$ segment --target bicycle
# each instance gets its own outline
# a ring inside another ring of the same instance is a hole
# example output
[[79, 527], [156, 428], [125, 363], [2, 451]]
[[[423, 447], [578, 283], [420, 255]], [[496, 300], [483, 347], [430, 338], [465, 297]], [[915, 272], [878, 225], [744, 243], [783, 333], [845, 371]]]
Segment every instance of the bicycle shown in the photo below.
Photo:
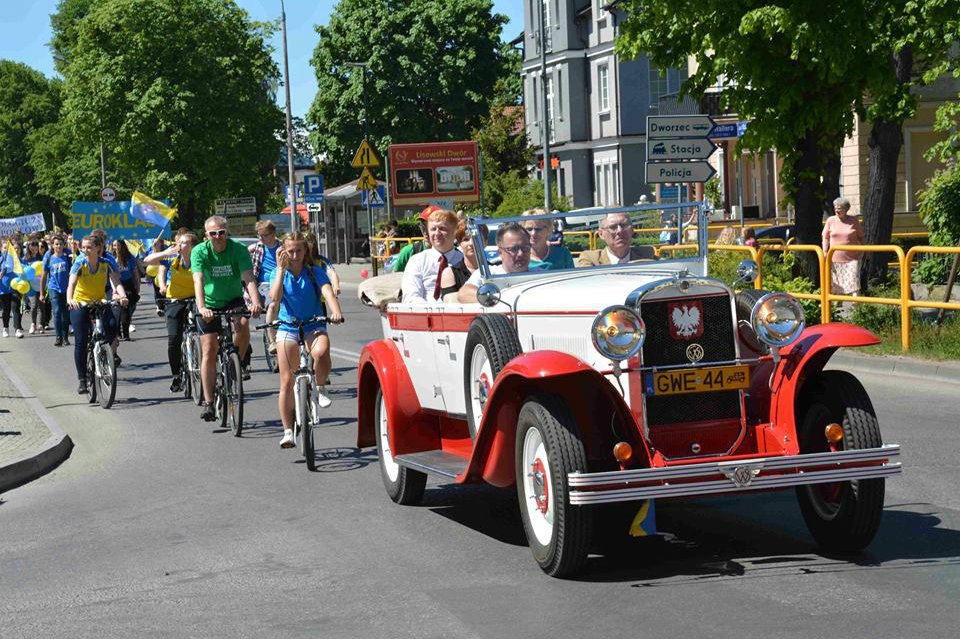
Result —
[[100, 301], [98, 302], [82, 303], [81, 307], [89, 310], [92, 323], [92, 329], [87, 348], [86, 361], [86, 375], [89, 403], [99, 403], [102, 408], [107, 409], [111, 408], [115, 400], [117, 382], [115, 357], [110, 343], [106, 342], [103, 327], [103, 312], [112, 313], [112, 308], [120, 305], [115, 301]]
[[[315, 401], [319, 393], [315, 378], [314, 363], [306, 344], [304, 326], [315, 323], [328, 321], [326, 316], [320, 315], [305, 320], [287, 321], [282, 324], [296, 328], [300, 355], [299, 366], [295, 372], [294, 393], [295, 418], [293, 431], [295, 444], [299, 444], [301, 453], [304, 457], [308, 471], [316, 471], [315, 450], [312, 429], [319, 421], [319, 409]], [[262, 329], [266, 336], [268, 328], [276, 329], [282, 325], [280, 320], [256, 326], [256, 330]]]
[[199, 333], [195, 322], [196, 308], [194, 299], [184, 300], [186, 307], [186, 316], [181, 344], [181, 364], [178, 382], [185, 398], [192, 399], [198, 407], [203, 401], [201, 373], [200, 371], [201, 351]]
[[242, 369], [239, 354], [233, 342], [233, 319], [239, 317], [249, 317], [250, 313], [247, 309], [229, 309], [213, 311], [213, 316], [225, 319], [218, 334], [219, 349], [217, 359], [216, 387], [214, 393], [215, 421], [219, 422], [220, 428], [225, 429], [229, 421], [230, 429], [235, 437], [241, 437], [243, 426], [243, 400]]
[[[279, 370], [276, 354], [271, 352], [269, 347], [271, 342], [269, 330], [265, 329], [262, 332], [262, 336], [265, 359], [267, 370], [272, 373], [277, 373]], [[260, 325], [263, 326], [272, 326], [270, 325]]]

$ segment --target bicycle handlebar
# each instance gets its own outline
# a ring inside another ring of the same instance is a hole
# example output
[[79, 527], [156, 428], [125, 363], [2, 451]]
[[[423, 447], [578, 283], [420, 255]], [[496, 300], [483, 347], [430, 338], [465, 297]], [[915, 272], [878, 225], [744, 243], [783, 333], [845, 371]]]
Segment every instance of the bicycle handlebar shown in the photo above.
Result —
[[224, 310], [210, 310], [214, 317], [250, 317], [251, 313], [248, 309], [228, 309]]
[[270, 323], [266, 323], [253, 327], [257, 330], [261, 330], [269, 328], [279, 328], [283, 324], [298, 328], [317, 322], [327, 322], [328, 318], [323, 315], [319, 315], [303, 320], [282, 321], [278, 320]]

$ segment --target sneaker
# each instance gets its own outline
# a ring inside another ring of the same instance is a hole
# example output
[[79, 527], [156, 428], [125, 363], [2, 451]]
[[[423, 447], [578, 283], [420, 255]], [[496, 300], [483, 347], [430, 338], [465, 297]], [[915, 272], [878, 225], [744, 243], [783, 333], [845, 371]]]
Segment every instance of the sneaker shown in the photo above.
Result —
[[9, 333], [7, 328], [5, 328], [2, 330], [2, 334], [3, 338], [5, 338], [9, 337]]
[[325, 387], [321, 387], [317, 393], [317, 403], [320, 408], [327, 408], [332, 404], [332, 400], [326, 395], [326, 391]]
[[131, 333], [136, 332], [136, 327], [135, 325], [131, 323], [128, 330]]
[[31, 323], [30, 330], [29, 328], [29, 333], [32, 335], [36, 333], [37, 328], [35, 323]]
[[216, 419], [215, 414], [215, 410], [213, 404], [204, 402], [201, 417], [204, 421], [211, 422]]
[[63, 345], [63, 340], [61, 337], [57, 337], [54, 344], [55, 347], [62, 347]]
[[163, 317], [164, 313], [163, 309], [158, 305], [157, 305], [156, 309], [156, 313], [157, 317]]
[[170, 385], [170, 391], [175, 393], [182, 391], [182, 384], [179, 376], [173, 378]]
[[251, 371], [249, 366], [242, 366], [242, 380], [247, 381], [251, 379]]
[[276, 354], [277, 352], [277, 346], [276, 341], [271, 341], [268, 346], [268, 352], [272, 354]]
[[280, 447], [285, 449], [289, 448], [293, 448], [295, 445], [293, 434], [293, 431], [290, 429], [285, 429], [283, 436], [280, 443]]
[[43, 326], [40, 326], [38, 330], [39, 335], [40, 334], [44, 334], [47, 328]]
[[74, 330], [72, 326], [69, 329], [69, 333], [72, 334], [74, 334]]
[[88, 393], [88, 389], [86, 380], [80, 380], [78, 386], [77, 394], [84, 395]]
[[68, 338], [69, 337], [64, 337], [63, 340], [63, 345], [66, 346], [70, 346], [71, 344], [71, 343]]
[[17, 329], [16, 332], [16, 338], [21, 339], [24, 337], [24, 334], [22, 330], [21, 329]]

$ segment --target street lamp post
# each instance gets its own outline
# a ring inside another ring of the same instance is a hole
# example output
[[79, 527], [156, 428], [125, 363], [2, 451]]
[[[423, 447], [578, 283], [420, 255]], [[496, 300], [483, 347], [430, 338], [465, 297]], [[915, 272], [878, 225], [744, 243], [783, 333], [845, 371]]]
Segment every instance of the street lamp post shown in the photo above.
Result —
[[545, 20], [544, 2], [538, 0], [539, 8], [540, 29], [541, 79], [541, 93], [543, 109], [543, 125], [541, 126], [543, 155], [544, 195], [544, 207], [547, 212], [552, 210], [550, 147], [550, 116], [548, 100], [547, 83], [546, 50], [547, 36]]
[[[363, 117], [364, 131], [364, 139], [369, 145], [369, 112], [367, 88], [367, 71], [369, 68], [369, 63], [365, 62], [346, 62], [344, 65], [350, 68], [360, 68], [362, 71], [362, 95], [364, 118]], [[366, 210], [368, 225], [368, 235], [370, 246], [371, 261], [375, 265], [373, 258], [373, 246], [374, 228], [370, 195], [368, 192]], [[376, 275], [376, 268], [374, 265], [374, 272]]]
[[283, 46], [284, 80], [285, 88], [286, 110], [287, 151], [288, 173], [288, 179], [291, 207], [291, 232], [299, 231], [299, 218], [297, 214], [296, 188], [294, 165], [294, 155], [292, 133], [292, 122], [290, 88], [287, 45], [287, 34], [284, 2], [281, 0], [281, 19]]

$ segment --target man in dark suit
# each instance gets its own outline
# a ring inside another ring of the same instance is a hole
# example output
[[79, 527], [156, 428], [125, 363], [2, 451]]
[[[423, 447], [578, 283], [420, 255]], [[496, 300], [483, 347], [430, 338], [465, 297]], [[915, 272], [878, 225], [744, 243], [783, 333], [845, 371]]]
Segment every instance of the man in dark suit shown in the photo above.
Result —
[[577, 267], [617, 264], [624, 264], [640, 260], [656, 260], [656, 253], [651, 246], [631, 246], [634, 231], [630, 217], [624, 213], [613, 213], [608, 215], [599, 223], [599, 235], [606, 245], [605, 249], [582, 251], [576, 262]]

